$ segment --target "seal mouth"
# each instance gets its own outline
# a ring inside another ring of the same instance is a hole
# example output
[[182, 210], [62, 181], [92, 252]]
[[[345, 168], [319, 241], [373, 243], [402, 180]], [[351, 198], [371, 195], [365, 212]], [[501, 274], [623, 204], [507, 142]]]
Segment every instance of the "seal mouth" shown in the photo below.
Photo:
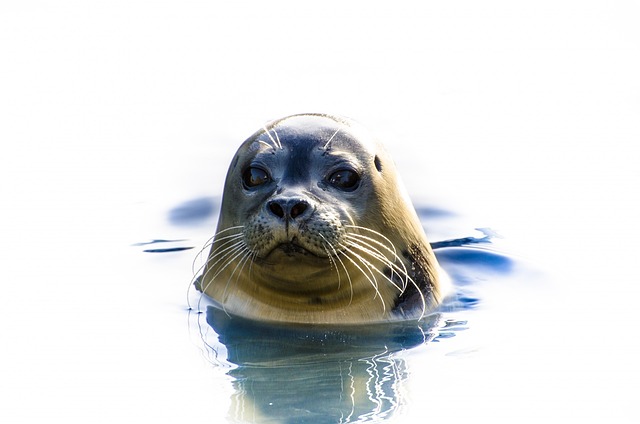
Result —
[[297, 239], [295, 238], [288, 242], [282, 243], [275, 247], [274, 251], [280, 251], [288, 256], [303, 255], [311, 255], [316, 256], [312, 252], [308, 250], [298, 243]]
[[315, 257], [319, 256], [313, 252], [305, 247], [299, 241], [297, 237], [294, 237], [290, 240], [281, 242], [272, 249], [267, 256], [270, 256], [274, 254], [283, 254], [289, 257], [310, 256]]

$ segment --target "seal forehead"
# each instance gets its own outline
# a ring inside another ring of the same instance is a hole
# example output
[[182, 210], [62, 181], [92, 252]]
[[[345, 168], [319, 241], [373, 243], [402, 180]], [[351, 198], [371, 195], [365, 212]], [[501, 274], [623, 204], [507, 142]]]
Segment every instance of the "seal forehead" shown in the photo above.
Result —
[[353, 152], [369, 150], [369, 141], [371, 137], [358, 129], [355, 124], [343, 119], [326, 115], [295, 115], [273, 123], [264, 129], [279, 137], [283, 144], [287, 144], [292, 148], [298, 148], [303, 149], [309, 145], [326, 150], [339, 146]]
[[336, 119], [322, 115], [297, 115], [269, 123], [247, 140], [240, 149], [245, 152], [243, 162], [245, 167], [252, 162], [259, 162], [264, 164], [268, 167], [276, 163], [283, 177], [289, 180], [294, 180], [298, 181], [309, 176], [310, 168], [328, 166], [339, 161], [349, 162], [356, 165], [367, 161], [372, 154], [368, 138], [354, 132], [348, 121]]

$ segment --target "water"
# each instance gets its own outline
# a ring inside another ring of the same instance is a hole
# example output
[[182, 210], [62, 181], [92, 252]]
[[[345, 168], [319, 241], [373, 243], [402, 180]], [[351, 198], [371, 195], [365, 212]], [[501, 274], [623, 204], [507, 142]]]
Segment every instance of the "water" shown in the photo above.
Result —
[[[328, 1], [313, 7], [292, 2], [219, 4], [168, 0], [153, 5], [138, 1], [81, 4], [68, 0], [53, 3], [34, 0], [0, 4], [0, 49], [3, 59], [0, 83], [0, 282], [0, 422], [166, 422], [285, 421], [318, 416], [322, 404], [332, 406], [326, 415], [347, 422], [363, 417], [391, 422], [547, 422], [593, 420], [638, 422], [637, 393], [640, 388], [637, 251], [640, 171], [636, 146], [640, 135], [640, 39], [635, 2], [541, 1], [531, 4], [496, 1], [421, 2], [407, 6]], [[249, 327], [222, 330], [216, 318], [188, 311], [186, 295], [194, 256], [212, 234], [227, 165], [240, 142], [268, 119], [309, 111], [337, 113], [359, 120], [386, 141], [432, 242], [482, 236], [487, 228], [499, 235], [487, 243], [437, 249], [443, 265], [454, 277], [459, 297], [423, 328], [378, 328], [363, 340], [333, 338], [286, 328], [276, 335], [312, 337], [311, 343], [275, 347]], [[247, 333], [262, 349], [244, 345]]]
[[[194, 308], [189, 314], [190, 330], [205, 359], [215, 369], [224, 370], [232, 379], [233, 392], [227, 418], [236, 422], [334, 423], [339, 422], [367, 422], [401, 418], [412, 405], [407, 388], [413, 378], [411, 370], [432, 355], [432, 344], [444, 344], [446, 355], [466, 356], [477, 347], [452, 342], [452, 338], [467, 330], [474, 319], [474, 312], [482, 303], [478, 290], [484, 283], [504, 284], [505, 280], [523, 280], [535, 285], [535, 273], [525, 262], [501, 253], [498, 248], [500, 236], [490, 229], [463, 229], [458, 231], [473, 234], [467, 237], [447, 239], [432, 243], [439, 261], [454, 283], [453, 289], [438, 310], [419, 322], [412, 321], [353, 326], [291, 325], [273, 325], [229, 315], [213, 302], [193, 291], [190, 303]], [[207, 222], [217, 201], [205, 197], [185, 202], [169, 210], [169, 221], [174, 225], [197, 225], [198, 221]], [[431, 207], [417, 207], [426, 227], [455, 228], [458, 217], [450, 211]], [[155, 240], [148, 244], [142, 244], [146, 253], [164, 254], [178, 252], [189, 248], [189, 240]], [[197, 256], [193, 269], [198, 270], [203, 259]], [[412, 356], [415, 351], [422, 351], [416, 364]]]

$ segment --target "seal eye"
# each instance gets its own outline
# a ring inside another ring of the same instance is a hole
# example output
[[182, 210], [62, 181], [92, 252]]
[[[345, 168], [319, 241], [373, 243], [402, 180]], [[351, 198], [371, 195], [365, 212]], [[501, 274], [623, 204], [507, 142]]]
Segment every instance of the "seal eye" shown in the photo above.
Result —
[[248, 167], [244, 172], [242, 176], [243, 184], [246, 189], [250, 189], [255, 188], [266, 183], [270, 180], [268, 173], [264, 170], [260, 168], [256, 167]]
[[359, 175], [354, 171], [346, 169], [342, 169], [335, 172], [329, 176], [328, 181], [330, 184], [339, 189], [345, 191], [354, 191], [358, 187], [360, 180]]

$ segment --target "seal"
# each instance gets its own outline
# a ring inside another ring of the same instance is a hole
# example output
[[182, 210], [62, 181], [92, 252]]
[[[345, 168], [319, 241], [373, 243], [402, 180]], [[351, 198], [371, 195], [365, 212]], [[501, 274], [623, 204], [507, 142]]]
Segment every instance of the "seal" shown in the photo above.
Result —
[[438, 264], [414, 208], [401, 182], [393, 162], [380, 143], [361, 125], [349, 119], [325, 114], [299, 114], [270, 122], [243, 142], [232, 161], [226, 177], [218, 224], [203, 272], [196, 284], [197, 289], [221, 305], [227, 313], [262, 321], [319, 324], [358, 324], [404, 319], [420, 319], [438, 305], [442, 297]]

